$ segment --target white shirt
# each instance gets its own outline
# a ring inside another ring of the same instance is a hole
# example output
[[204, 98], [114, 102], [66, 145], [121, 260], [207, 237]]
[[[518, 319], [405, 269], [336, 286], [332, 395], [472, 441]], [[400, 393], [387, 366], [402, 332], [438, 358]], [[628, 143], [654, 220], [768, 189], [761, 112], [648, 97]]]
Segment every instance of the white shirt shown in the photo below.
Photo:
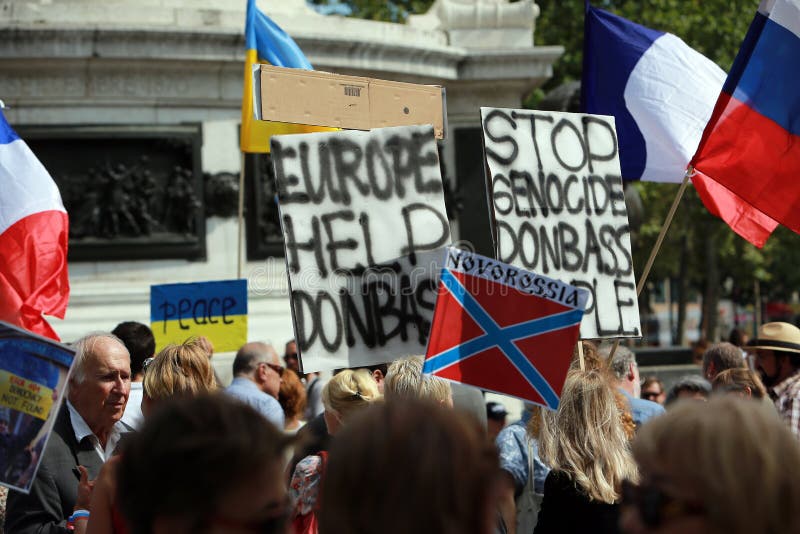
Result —
[[111, 457], [122, 434], [127, 432], [127, 428], [119, 421], [113, 427], [108, 437], [105, 449], [101, 446], [99, 439], [93, 433], [86, 422], [69, 401], [67, 401], [67, 405], [73, 430], [74, 430], [76, 439], [79, 443], [88, 436], [100, 458], [104, 462]]
[[137, 431], [141, 426], [144, 418], [142, 413], [141, 406], [143, 395], [143, 382], [132, 382], [130, 384], [130, 392], [123, 416], [121, 421]]

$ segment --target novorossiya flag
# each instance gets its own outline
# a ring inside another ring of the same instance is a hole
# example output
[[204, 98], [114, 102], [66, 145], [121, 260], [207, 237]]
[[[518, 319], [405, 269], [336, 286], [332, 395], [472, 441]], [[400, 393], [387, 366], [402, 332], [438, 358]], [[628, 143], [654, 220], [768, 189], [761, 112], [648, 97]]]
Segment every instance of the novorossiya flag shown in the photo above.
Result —
[[448, 248], [439, 288], [423, 371], [438, 377], [523, 399], [553, 409], [557, 408], [562, 388], [579, 334], [580, 324], [588, 298], [588, 291], [482, 256], [454, 248]]

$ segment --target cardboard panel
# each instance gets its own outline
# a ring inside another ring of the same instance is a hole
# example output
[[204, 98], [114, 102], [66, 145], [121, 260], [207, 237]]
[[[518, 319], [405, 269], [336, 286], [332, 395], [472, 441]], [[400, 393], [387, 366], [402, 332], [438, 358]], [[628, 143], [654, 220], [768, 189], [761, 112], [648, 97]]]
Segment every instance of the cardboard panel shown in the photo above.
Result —
[[439, 86], [421, 85], [297, 69], [291, 69], [261, 65], [261, 116], [262, 120], [361, 130], [368, 130], [381, 127], [431, 124], [435, 137], [441, 140], [444, 136], [444, 108], [443, 89]]

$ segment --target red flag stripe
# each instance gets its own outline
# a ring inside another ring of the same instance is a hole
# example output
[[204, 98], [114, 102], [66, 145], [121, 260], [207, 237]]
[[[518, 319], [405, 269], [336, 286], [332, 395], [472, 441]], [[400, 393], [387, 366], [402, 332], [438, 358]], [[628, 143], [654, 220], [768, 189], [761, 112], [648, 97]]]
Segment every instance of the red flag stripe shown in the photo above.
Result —
[[69, 224], [67, 215], [64, 211], [50, 210], [32, 214], [19, 220], [0, 235], [0, 249], [2, 256], [0, 263], [0, 319], [23, 327], [30, 331], [58, 340], [58, 336], [42, 317], [41, 313], [63, 318], [66, 310], [69, 292], [67, 264], [68, 229]]
[[[711, 121], [715, 126], [702, 144], [693, 161], [695, 170], [712, 179], [740, 197], [734, 204], [739, 204], [743, 201], [767, 215], [768, 219], [756, 218], [756, 224], [746, 218], [740, 221], [738, 233], [742, 235], [749, 233], [764, 233], [757, 226], [773, 219], [800, 234], [800, 210], [796, 209], [800, 198], [800, 144], [800, 136], [792, 134], [770, 119], [765, 117], [731, 96], [723, 94], [720, 98]], [[721, 199], [723, 205], [730, 205], [730, 199]], [[722, 212], [730, 211], [733, 204]]]

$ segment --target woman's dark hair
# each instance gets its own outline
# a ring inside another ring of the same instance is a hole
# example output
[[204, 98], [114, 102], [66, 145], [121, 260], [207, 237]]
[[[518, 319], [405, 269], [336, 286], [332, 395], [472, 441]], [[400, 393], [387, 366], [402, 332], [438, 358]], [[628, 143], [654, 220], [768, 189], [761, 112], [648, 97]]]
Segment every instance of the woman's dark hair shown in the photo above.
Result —
[[492, 497], [495, 479], [499, 470], [496, 450], [477, 422], [466, 414], [433, 404], [408, 399], [402, 403], [378, 403], [360, 412], [338, 433], [329, 457], [328, 467], [321, 491], [321, 509], [319, 515], [319, 534], [397, 534], [432, 532], [439, 534], [458, 534], [466, 532], [482, 532], [494, 521]]
[[215, 513], [222, 499], [253, 472], [274, 462], [277, 466], [282, 460], [283, 451], [292, 440], [279, 431], [252, 408], [225, 395], [218, 394], [172, 400], [165, 400], [163, 406], [150, 417], [138, 433], [132, 433], [126, 442], [118, 470], [118, 501], [122, 512], [133, 534], [150, 534], [155, 519], [160, 516], [182, 518], [198, 524]]

